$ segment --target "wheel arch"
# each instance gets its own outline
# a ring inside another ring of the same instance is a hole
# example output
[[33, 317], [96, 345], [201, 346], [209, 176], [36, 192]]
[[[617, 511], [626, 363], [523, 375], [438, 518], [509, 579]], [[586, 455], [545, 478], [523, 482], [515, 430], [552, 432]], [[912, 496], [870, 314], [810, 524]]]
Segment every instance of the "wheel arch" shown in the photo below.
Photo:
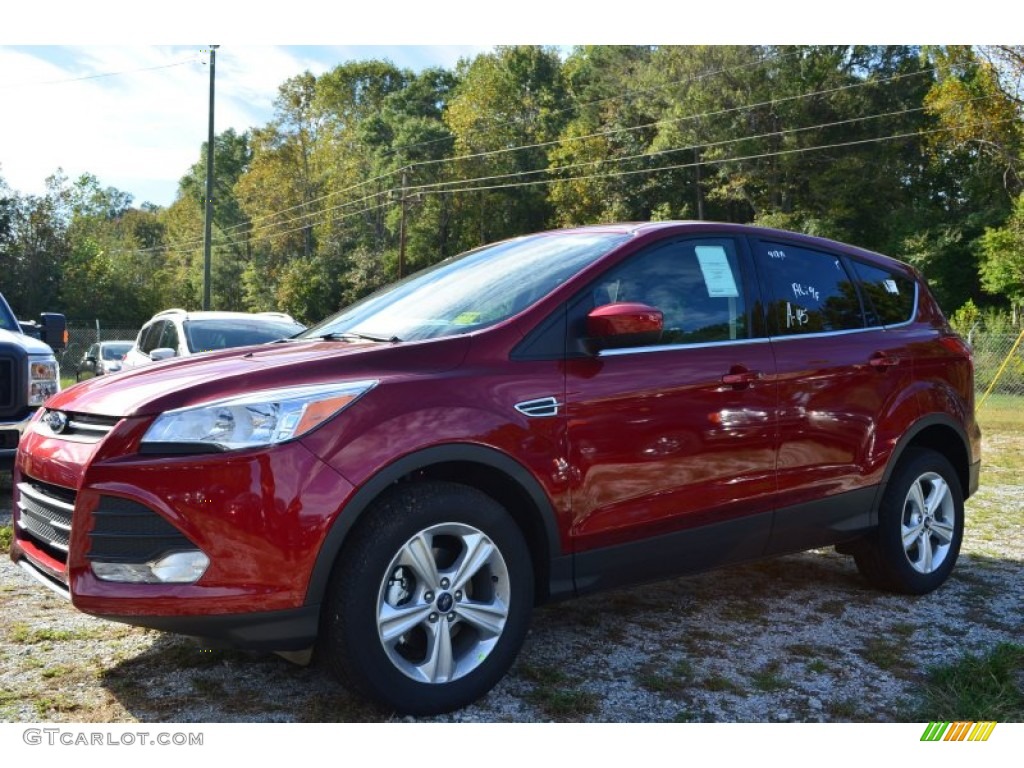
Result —
[[883, 488], [889, 481], [895, 469], [909, 448], [924, 448], [932, 450], [942, 455], [950, 462], [956, 473], [965, 499], [972, 493], [971, 472], [972, 459], [969, 439], [964, 429], [952, 418], [943, 414], [932, 414], [919, 420], [903, 435], [893, 452], [885, 470], [882, 484]]
[[541, 485], [528, 470], [513, 458], [490, 447], [468, 444], [455, 444], [427, 448], [400, 458], [377, 473], [356, 492], [336, 519], [324, 540], [312, 571], [306, 594], [306, 606], [322, 603], [335, 564], [351, 532], [377, 499], [396, 484], [432, 479], [455, 482], [478, 489], [497, 501], [510, 513], [523, 534], [530, 552], [535, 574], [535, 600], [538, 604], [573, 592], [571, 556], [562, 552], [555, 511]]

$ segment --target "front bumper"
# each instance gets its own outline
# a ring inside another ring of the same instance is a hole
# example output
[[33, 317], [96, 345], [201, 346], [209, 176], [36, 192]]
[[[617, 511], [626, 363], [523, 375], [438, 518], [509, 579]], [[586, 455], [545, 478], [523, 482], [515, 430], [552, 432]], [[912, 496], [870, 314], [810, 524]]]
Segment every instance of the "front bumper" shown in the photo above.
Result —
[[[180, 456], [139, 455], [136, 447], [149, 421], [124, 419], [99, 441], [82, 442], [47, 434], [45, 428], [29, 429], [24, 436], [15, 468], [14, 536], [11, 557], [56, 592], [64, 589], [77, 609], [103, 618], [268, 650], [296, 650], [309, 647], [315, 637], [319, 611], [318, 598], [307, 602], [309, 579], [325, 536], [354, 489], [345, 479], [297, 442], [253, 451]], [[135, 544], [141, 530], [149, 530], [173, 552], [192, 546], [208, 555], [211, 565], [194, 584], [112, 582], [98, 579], [90, 564], [108, 557], [151, 558], [161, 550]], [[47, 518], [50, 509], [65, 510], [63, 518]], [[47, 519], [55, 536], [49, 541]]]

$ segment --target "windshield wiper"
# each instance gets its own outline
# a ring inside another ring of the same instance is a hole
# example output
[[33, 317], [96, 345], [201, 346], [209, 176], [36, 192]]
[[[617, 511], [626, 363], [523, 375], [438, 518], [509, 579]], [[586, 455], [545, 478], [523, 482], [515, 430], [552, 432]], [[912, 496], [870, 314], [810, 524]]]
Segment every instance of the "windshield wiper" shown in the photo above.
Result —
[[353, 341], [354, 340], [363, 340], [382, 343], [397, 343], [402, 340], [396, 336], [385, 337], [356, 332], [347, 332], [329, 333], [315, 338], [328, 341], [335, 340]]

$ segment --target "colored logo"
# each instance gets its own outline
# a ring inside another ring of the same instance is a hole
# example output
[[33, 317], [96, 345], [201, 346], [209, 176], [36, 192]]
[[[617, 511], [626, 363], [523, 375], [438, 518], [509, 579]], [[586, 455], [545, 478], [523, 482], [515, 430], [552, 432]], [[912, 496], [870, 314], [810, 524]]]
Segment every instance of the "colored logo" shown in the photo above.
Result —
[[930, 722], [921, 737], [920, 741], [987, 741], [997, 723], [991, 722]]

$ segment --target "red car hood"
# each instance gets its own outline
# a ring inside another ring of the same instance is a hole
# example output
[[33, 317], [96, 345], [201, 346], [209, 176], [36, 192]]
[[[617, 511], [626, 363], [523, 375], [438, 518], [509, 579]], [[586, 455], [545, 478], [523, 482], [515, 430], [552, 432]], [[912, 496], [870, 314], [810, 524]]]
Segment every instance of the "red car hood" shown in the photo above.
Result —
[[262, 389], [321, 383], [325, 384], [355, 379], [394, 377], [409, 373], [437, 372], [451, 369], [462, 363], [471, 340], [462, 336], [438, 340], [393, 344], [334, 341], [287, 342], [226, 350], [162, 362], [111, 375], [89, 379], [57, 394], [47, 401], [46, 408], [113, 417], [144, 416]]

